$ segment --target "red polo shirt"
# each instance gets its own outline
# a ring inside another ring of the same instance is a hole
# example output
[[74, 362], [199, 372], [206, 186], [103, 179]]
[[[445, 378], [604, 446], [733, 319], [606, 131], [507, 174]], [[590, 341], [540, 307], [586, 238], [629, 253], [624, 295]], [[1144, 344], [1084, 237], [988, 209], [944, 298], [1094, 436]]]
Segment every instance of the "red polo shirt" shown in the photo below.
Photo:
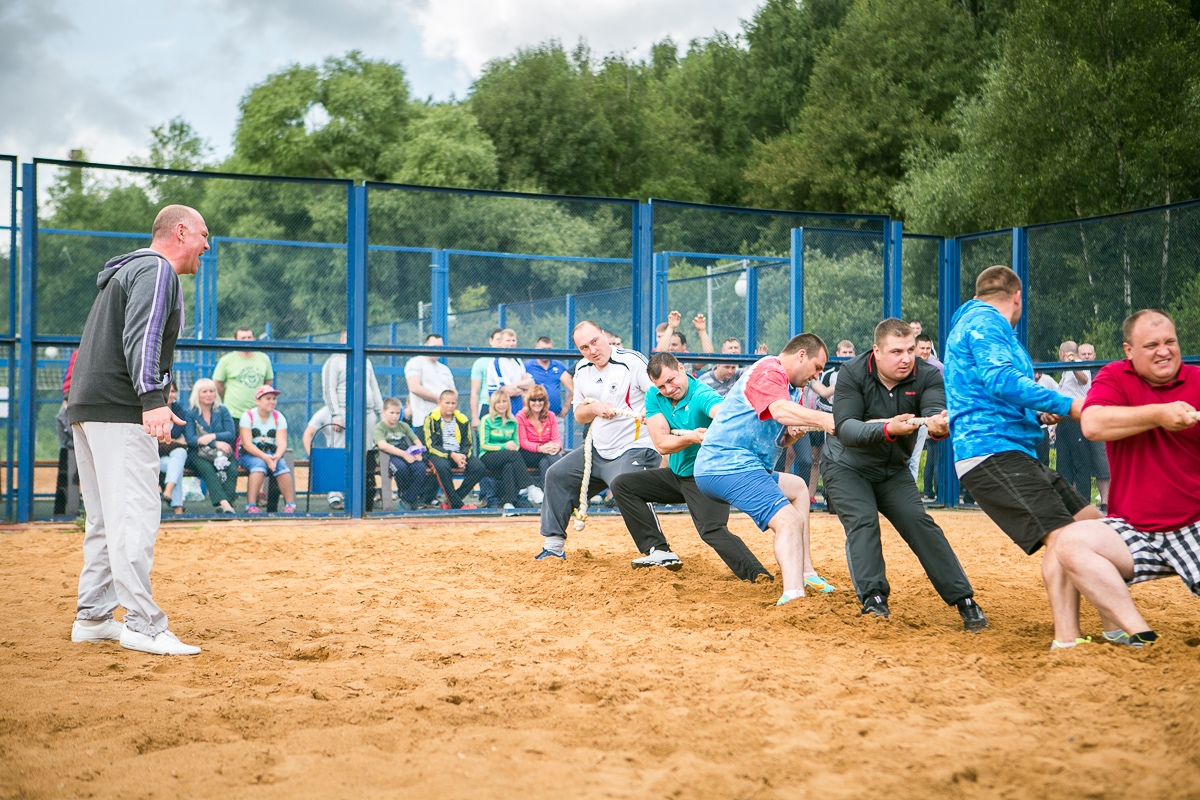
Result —
[[[1111, 478], [1108, 508], [1110, 514], [1126, 520], [1138, 530], [1145, 532], [1165, 532], [1177, 530], [1200, 520], [1200, 424], [1179, 432], [1156, 428], [1124, 439], [1106, 442]], [[1137, 406], [1184, 401], [1200, 410], [1200, 368], [1183, 364], [1175, 380], [1162, 385], [1152, 385], [1138, 374], [1127, 359], [1105, 365], [1095, 378], [1083, 406]]]

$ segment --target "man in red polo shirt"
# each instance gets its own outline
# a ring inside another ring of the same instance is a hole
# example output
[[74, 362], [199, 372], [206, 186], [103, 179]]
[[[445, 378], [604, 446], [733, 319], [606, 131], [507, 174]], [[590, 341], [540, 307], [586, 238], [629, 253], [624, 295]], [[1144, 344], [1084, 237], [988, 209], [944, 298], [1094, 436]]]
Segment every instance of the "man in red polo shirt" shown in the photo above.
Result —
[[1124, 349], [1128, 359], [1107, 364], [1094, 379], [1082, 412], [1082, 430], [1087, 439], [1105, 441], [1111, 476], [1108, 518], [1076, 522], [1063, 530], [1059, 542], [1059, 559], [1076, 588], [1096, 607], [1105, 623], [1105, 640], [1140, 647], [1158, 638], [1134, 605], [1128, 585], [1177, 574], [1194, 594], [1200, 595], [1200, 431], [1196, 411], [1200, 406], [1200, 368], [1183, 364], [1173, 320], [1156, 310], [1141, 310], [1123, 323]]

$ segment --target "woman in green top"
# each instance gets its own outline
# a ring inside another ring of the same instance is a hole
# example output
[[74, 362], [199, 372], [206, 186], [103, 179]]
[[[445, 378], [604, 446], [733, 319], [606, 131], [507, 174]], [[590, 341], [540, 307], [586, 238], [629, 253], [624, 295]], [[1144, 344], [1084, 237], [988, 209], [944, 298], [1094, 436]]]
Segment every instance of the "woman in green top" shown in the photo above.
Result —
[[498, 479], [500, 484], [500, 496], [505, 510], [513, 510], [532, 482], [519, 449], [517, 423], [512, 415], [509, 396], [501, 389], [491, 395], [488, 414], [482, 420], [480, 440], [481, 459], [490, 476]]

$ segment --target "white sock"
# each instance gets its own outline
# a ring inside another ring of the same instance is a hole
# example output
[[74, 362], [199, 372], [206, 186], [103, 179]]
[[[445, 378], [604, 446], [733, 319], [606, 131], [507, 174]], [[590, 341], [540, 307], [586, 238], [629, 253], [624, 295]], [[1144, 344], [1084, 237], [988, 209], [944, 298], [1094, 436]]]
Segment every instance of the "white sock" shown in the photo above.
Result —
[[785, 602], [804, 596], [805, 594], [804, 589], [795, 589], [791, 590], [785, 590], [782, 594], [781, 599]]
[[544, 549], [557, 554], [562, 554], [565, 550], [565, 537], [552, 536], [548, 537], [544, 537], [543, 545]]

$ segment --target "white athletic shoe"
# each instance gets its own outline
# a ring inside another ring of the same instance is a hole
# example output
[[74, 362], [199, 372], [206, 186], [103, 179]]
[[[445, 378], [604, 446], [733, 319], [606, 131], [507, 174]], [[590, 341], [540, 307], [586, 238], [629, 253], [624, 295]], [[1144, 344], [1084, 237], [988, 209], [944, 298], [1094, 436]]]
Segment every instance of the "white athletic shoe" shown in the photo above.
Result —
[[656, 567], [663, 567], [672, 571], [679, 571], [682, 567], [682, 561], [675, 553], [669, 550], [660, 550], [655, 548], [647, 555], [632, 561], [631, 565], [634, 569]]
[[115, 641], [120, 639], [124, 630], [123, 624], [111, 618], [103, 620], [75, 620], [72, 626], [71, 638], [72, 642], [88, 642]]
[[120, 644], [123, 648], [157, 655], [195, 655], [201, 653], [201, 648], [183, 643], [171, 631], [162, 631], [154, 637], [125, 628], [120, 636]]
[[531, 503], [535, 505], [541, 505], [544, 499], [544, 493], [542, 489], [536, 486], [532, 485], [527, 488], [526, 496]]

